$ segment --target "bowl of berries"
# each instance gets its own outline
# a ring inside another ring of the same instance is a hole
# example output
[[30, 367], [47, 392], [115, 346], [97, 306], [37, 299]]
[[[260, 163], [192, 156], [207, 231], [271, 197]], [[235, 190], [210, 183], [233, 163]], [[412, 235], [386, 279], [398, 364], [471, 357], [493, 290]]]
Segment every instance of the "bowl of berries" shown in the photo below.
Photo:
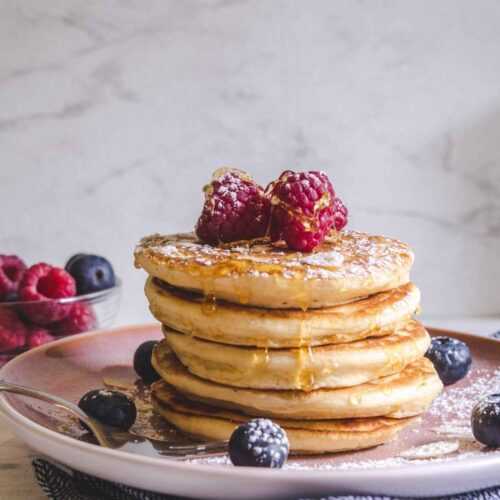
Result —
[[64, 268], [55, 266], [42, 262], [29, 266], [20, 258], [14, 255], [0, 255], [0, 366], [22, 352], [60, 338], [110, 326], [115, 318], [119, 306], [121, 285], [109, 261], [102, 256], [86, 254], [76, 254], [68, 260]]

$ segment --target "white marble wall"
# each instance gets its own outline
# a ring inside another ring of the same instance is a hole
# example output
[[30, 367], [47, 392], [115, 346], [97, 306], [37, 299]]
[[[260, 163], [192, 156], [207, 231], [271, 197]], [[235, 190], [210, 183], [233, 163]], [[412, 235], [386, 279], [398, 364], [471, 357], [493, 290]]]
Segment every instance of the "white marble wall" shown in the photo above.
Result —
[[143, 275], [132, 267], [132, 248], [141, 235], [155, 231], [173, 231], [192, 228], [201, 206], [201, 187], [214, 167], [227, 164], [247, 169], [264, 183], [285, 169], [326, 169], [352, 212], [351, 227], [400, 237], [413, 245], [417, 254], [414, 278], [423, 290], [425, 312], [437, 315], [500, 314], [500, 71], [500, 3], [495, 0], [307, 0], [114, 0], [0, 0], [0, 253], [15, 252], [30, 260], [61, 262], [73, 252], [92, 251], [110, 256], [126, 284], [120, 322], [137, 322], [149, 319], [142, 293]]

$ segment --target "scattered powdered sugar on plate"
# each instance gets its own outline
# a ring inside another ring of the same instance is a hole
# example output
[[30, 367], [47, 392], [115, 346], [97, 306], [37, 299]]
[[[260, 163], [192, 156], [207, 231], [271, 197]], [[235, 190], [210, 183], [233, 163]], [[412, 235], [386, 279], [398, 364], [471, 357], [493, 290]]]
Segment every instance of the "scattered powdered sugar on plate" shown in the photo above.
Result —
[[290, 462], [284, 466], [285, 469], [298, 470], [358, 470], [379, 469], [391, 467], [398, 467], [416, 463], [440, 463], [452, 460], [463, 460], [477, 455], [477, 453], [467, 452], [451, 457], [446, 457], [428, 458], [416, 461], [403, 458], [404, 457], [392, 457], [384, 459], [374, 460], [350, 461], [334, 463], [323, 462], [308, 464]]
[[187, 461], [192, 464], [216, 465], [232, 465], [232, 464], [228, 455], [208, 455], [210, 456], [192, 457], [188, 458]]
[[454, 422], [444, 422], [448, 426], [451, 424], [456, 425], [469, 426], [472, 409], [477, 402], [483, 397], [491, 393], [500, 392], [500, 368], [493, 371], [482, 369], [476, 371], [476, 377], [468, 385], [448, 388], [433, 403], [429, 411], [430, 414], [438, 417], [445, 415], [454, 415]]
[[[500, 392], [500, 368], [495, 370], [478, 368], [464, 382], [454, 387], [448, 387], [433, 403], [422, 423], [403, 432], [400, 438], [391, 444], [380, 458], [373, 458], [369, 451], [328, 457], [307, 458], [291, 456], [283, 468], [291, 470], [315, 470], [320, 471], [380, 469], [432, 463], [440, 463], [452, 461], [461, 461], [491, 453], [500, 455], [499, 451], [486, 449], [472, 437], [470, 417], [473, 406], [483, 397], [491, 393]], [[226, 466], [231, 464], [228, 455], [187, 458], [188, 463]], [[414, 446], [408, 445], [410, 440], [422, 442]], [[393, 456], [387, 456], [390, 452]]]
[[[322, 471], [345, 470], [357, 470], [380, 469], [390, 467], [399, 467], [411, 464], [420, 463], [439, 463], [452, 460], [464, 460], [478, 455], [478, 452], [469, 451], [454, 455], [451, 457], [446, 455], [434, 456], [423, 456], [416, 459], [399, 456], [382, 459], [354, 461], [336, 462], [321, 461], [315, 462], [306, 462], [290, 460], [284, 465], [283, 469], [288, 470], [315, 470]], [[186, 459], [190, 464], [217, 466], [228, 466], [232, 465], [228, 455], [219, 455], [215, 456], [194, 457]]]
[[473, 434], [470, 426], [444, 425], [430, 429], [435, 433], [445, 437], [452, 438], [458, 438], [466, 440], [474, 440]]
[[410, 459], [417, 459], [434, 458], [450, 454], [456, 452], [459, 448], [460, 444], [459, 441], [436, 441], [420, 446], [411, 448], [400, 453], [399, 457]]

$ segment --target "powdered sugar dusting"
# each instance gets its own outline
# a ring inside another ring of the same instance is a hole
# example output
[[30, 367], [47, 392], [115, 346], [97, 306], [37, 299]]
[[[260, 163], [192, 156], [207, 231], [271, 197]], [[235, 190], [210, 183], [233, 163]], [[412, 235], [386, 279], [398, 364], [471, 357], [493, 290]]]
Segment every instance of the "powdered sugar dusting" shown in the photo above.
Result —
[[459, 441], [455, 440], [453, 441], [435, 441], [422, 446], [414, 447], [404, 451], [400, 455], [401, 458], [418, 459], [435, 458], [453, 453], [457, 451], [460, 445]]
[[448, 388], [446, 392], [436, 399], [429, 410], [430, 414], [439, 417], [443, 415], [454, 415], [454, 420], [453, 425], [469, 426], [471, 412], [473, 407], [482, 397], [496, 392], [500, 392], [500, 369], [496, 369], [494, 372], [484, 369], [478, 369], [476, 377], [466, 386], [455, 387]]
[[[329, 471], [381, 469], [453, 461], [461, 461], [487, 454], [495, 454], [500, 456], [500, 451], [488, 450], [473, 439], [470, 423], [470, 417], [473, 406], [484, 396], [500, 391], [500, 369], [478, 368], [461, 383], [447, 388], [433, 403], [422, 422], [402, 432], [396, 440], [373, 450], [362, 451], [345, 455], [333, 455], [326, 458], [291, 457], [284, 468], [291, 470], [310, 470]], [[224, 456], [211, 456], [189, 459], [190, 463], [227, 466], [231, 465], [229, 458]], [[370, 458], [375, 455], [382, 456], [381, 458]]]
[[232, 464], [228, 455], [212, 455], [210, 456], [206, 456], [189, 458], [188, 461], [193, 464], [217, 465], [232, 465]]
[[[487, 451], [475, 442], [465, 441], [457, 441], [446, 444], [442, 441], [429, 443], [409, 450], [406, 456], [400, 455], [382, 459], [356, 460], [356, 455], [350, 454], [350, 460], [330, 460], [298, 459], [293, 457], [284, 465], [283, 469], [294, 470], [317, 470], [321, 471], [382, 469], [390, 467], [398, 467], [430, 463], [440, 463], [453, 460], [464, 460], [479, 456], [485, 453], [496, 453], [492, 451]], [[231, 461], [227, 455], [197, 457], [188, 459], [189, 463], [209, 465], [232, 466]]]
[[380, 469], [384, 469], [390, 467], [395, 467], [418, 463], [418, 464], [429, 463], [440, 463], [451, 460], [465, 460], [478, 454], [470, 451], [459, 455], [453, 456], [453, 458], [448, 457], [428, 458], [416, 461], [403, 458], [404, 457], [392, 457], [386, 459], [345, 462], [328, 464], [330, 463], [320, 463], [309, 465], [305, 467], [300, 463], [290, 463], [284, 468], [299, 470], [357, 470]]
[[380, 273], [387, 273], [410, 267], [413, 261], [413, 253], [406, 244], [394, 239], [351, 231], [343, 231], [328, 238], [315, 252], [309, 253], [294, 252], [272, 245], [267, 240], [259, 240], [229, 244], [222, 247], [215, 247], [201, 243], [191, 233], [165, 236], [157, 234], [143, 238], [135, 249], [135, 256], [146, 255], [166, 258], [166, 265], [194, 264], [203, 267], [211, 267], [220, 264], [226, 265], [233, 261], [243, 264], [236, 266], [234, 270], [235, 274], [250, 273], [254, 275], [260, 272], [269, 272], [269, 266], [276, 266], [276, 271], [286, 278], [294, 278], [298, 272], [302, 279], [327, 279], [374, 276]]
[[443, 424], [442, 426], [431, 429], [434, 433], [440, 436], [451, 438], [458, 438], [466, 440], [474, 440], [472, 432], [471, 426], [449, 425]]
[[[321, 471], [382, 469], [390, 467], [399, 467], [411, 464], [438, 463], [453, 460], [465, 460], [477, 456], [481, 453], [478, 449], [477, 450], [464, 451], [459, 454], [440, 456], [437, 453], [432, 456], [412, 457], [406, 457], [399, 456], [376, 460], [348, 461], [341, 462], [313, 461], [305, 461], [291, 459], [284, 465], [283, 469], [294, 470], [317, 470]], [[193, 464], [228, 466], [232, 465], [230, 459], [227, 455], [220, 455], [218, 456], [211, 456], [192, 458], [187, 461]]]
[[341, 266], [344, 261], [344, 256], [340, 253], [334, 250], [329, 252], [321, 252], [313, 253], [304, 257], [301, 261], [307, 264], [317, 265], [321, 266], [326, 264], [324, 263], [329, 263], [330, 266]]

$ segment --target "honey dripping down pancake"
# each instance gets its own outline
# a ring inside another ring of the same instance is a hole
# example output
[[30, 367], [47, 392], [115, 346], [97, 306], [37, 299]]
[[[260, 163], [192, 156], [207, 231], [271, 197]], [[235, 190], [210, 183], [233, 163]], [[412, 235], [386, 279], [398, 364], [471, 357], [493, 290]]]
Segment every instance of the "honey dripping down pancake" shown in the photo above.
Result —
[[354, 386], [385, 376], [400, 372], [409, 364], [424, 356], [430, 344], [430, 337], [422, 325], [416, 321], [412, 320], [397, 327], [390, 335], [344, 344], [286, 349], [268, 349], [230, 346], [202, 340], [165, 328], [166, 341], [183, 365], [194, 375], [217, 383], [246, 388], [260, 389], [311, 390], [321, 388], [336, 388]]
[[269, 309], [238, 305], [223, 301], [206, 299], [201, 295], [172, 287], [157, 279], [149, 277], [145, 287], [145, 292], [149, 302], [151, 312], [160, 322], [174, 330], [208, 340], [231, 345], [253, 346], [274, 348], [311, 346], [351, 342], [369, 337], [382, 336], [389, 334], [399, 325], [407, 322], [418, 309], [420, 302], [420, 292], [414, 284], [407, 283], [397, 288], [370, 296], [347, 304], [305, 311], [294, 309]]
[[150, 362], [162, 379], [152, 385], [152, 401], [157, 413], [185, 433], [213, 440], [228, 440], [236, 426], [256, 417], [269, 417], [286, 430], [294, 453], [323, 453], [362, 449], [387, 442], [424, 412], [443, 387], [433, 364], [425, 356], [431, 342], [428, 332], [413, 316], [419, 312], [420, 291], [409, 279], [415, 255], [407, 244], [391, 238], [343, 230], [348, 221], [348, 210], [324, 172], [284, 172], [264, 190], [247, 173], [233, 169], [219, 169], [204, 188], [205, 202], [194, 233], [147, 236], [141, 240], [134, 251], [135, 265], [148, 273], [145, 291], [152, 314], [162, 323], [165, 338], [154, 347]]
[[323, 308], [348, 302], [380, 292], [396, 288], [409, 282], [409, 274], [414, 258], [413, 253], [407, 245], [395, 239], [344, 230], [329, 237], [311, 253], [301, 253], [274, 246], [268, 242], [240, 242], [222, 247], [215, 247], [200, 243], [193, 234], [153, 235], [142, 239], [135, 251], [135, 265], [145, 270], [148, 274], [179, 288], [196, 291], [230, 302], [273, 309], [300, 309]]
[[165, 343], [160, 343], [153, 351], [152, 364], [163, 380], [190, 399], [207, 403], [218, 407], [237, 410], [252, 416], [307, 420], [371, 417], [380, 416], [403, 418], [417, 415], [425, 411], [442, 389], [442, 384], [431, 362], [425, 358], [421, 358], [405, 367], [400, 373], [384, 377], [353, 387], [337, 389], [319, 389], [308, 392], [296, 390], [263, 390], [239, 388], [212, 382], [193, 375], [183, 366]]
[[[273, 420], [286, 431], [290, 444], [290, 448], [293, 453], [328, 453], [362, 449], [382, 444], [394, 438], [402, 429], [415, 422], [416, 418], [395, 419], [382, 417], [358, 419], [314, 420], [297, 420], [277, 419]], [[155, 410], [170, 423], [185, 433], [208, 440], [228, 440], [236, 427], [248, 420], [248, 416], [242, 413], [188, 400], [163, 381], [159, 381], [152, 385], [152, 399]]]

